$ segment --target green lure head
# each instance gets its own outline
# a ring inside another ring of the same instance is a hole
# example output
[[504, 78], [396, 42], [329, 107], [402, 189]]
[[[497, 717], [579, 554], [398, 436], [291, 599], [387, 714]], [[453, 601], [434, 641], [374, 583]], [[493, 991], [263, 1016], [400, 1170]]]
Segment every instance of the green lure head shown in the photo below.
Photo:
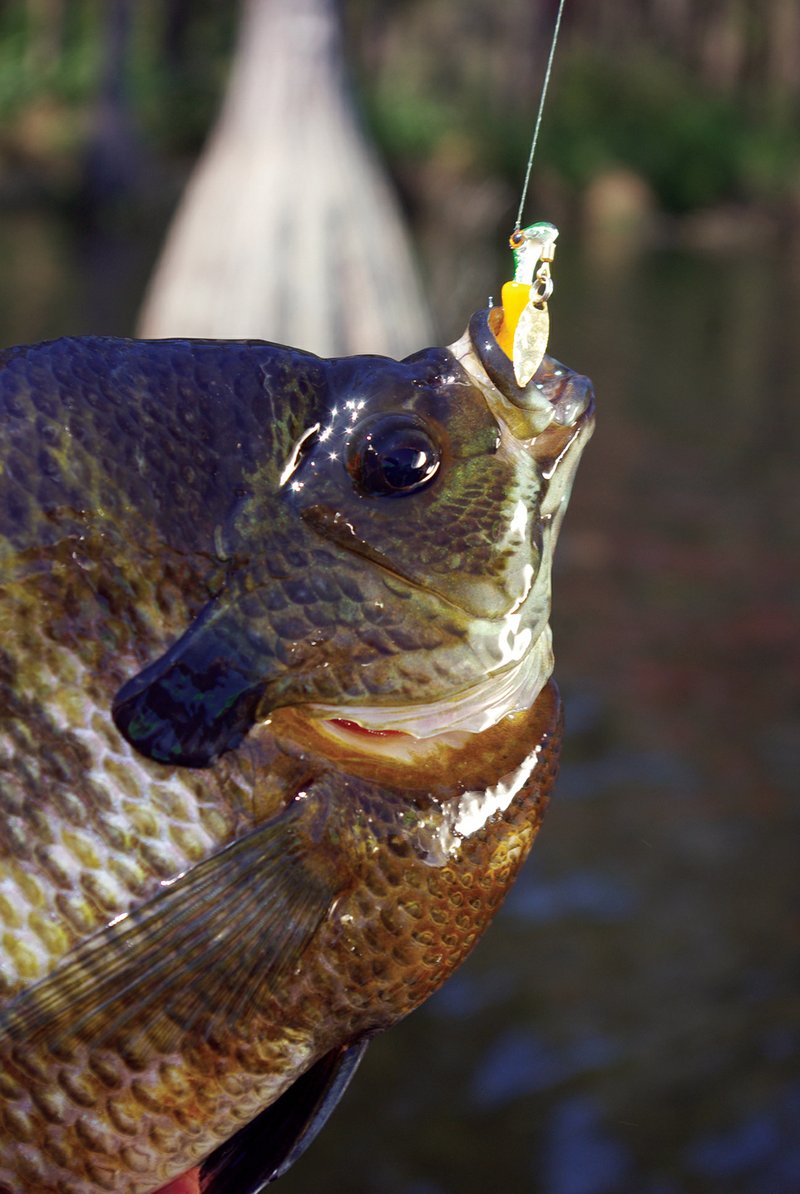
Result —
[[542, 221], [514, 231], [509, 240], [514, 260], [514, 281], [529, 285], [533, 284], [537, 267], [540, 261], [552, 262], [555, 250], [555, 242], [558, 236], [558, 229], [549, 222]]

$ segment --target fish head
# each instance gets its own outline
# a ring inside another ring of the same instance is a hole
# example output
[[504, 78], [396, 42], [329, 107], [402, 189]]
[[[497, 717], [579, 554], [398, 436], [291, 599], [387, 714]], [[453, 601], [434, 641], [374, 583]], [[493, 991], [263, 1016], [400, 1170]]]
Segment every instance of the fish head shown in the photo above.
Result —
[[422, 739], [449, 730], [478, 731], [531, 704], [553, 671], [549, 619], [551, 557], [581, 450], [592, 429], [592, 395], [589, 381], [546, 357], [534, 381], [522, 391], [494, 337], [497, 312], [475, 315], [463, 339], [448, 348], [430, 348], [400, 361], [368, 356], [326, 360], [300, 416], [293, 410], [296, 437], [282, 459], [259, 462], [246, 477], [225, 534], [228, 568], [223, 588], [172, 648], [124, 686], [113, 705], [116, 725], [138, 750], [160, 761], [206, 767], [279, 708], [302, 706], [312, 718], [351, 721], [372, 732], [401, 731]]

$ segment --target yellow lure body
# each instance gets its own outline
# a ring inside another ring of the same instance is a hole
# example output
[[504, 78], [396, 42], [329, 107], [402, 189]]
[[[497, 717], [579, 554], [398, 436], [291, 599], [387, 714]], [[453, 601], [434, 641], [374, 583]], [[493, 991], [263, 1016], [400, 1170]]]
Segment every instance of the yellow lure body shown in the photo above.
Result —
[[509, 359], [513, 359], [513, 349], [515, 333], [520, 316], [530, 299], [531, 285], [512, 280], [504, 283], [502, 287], [501, 300], [503, 311], [503, 322], [496, 337], [499, 344]]

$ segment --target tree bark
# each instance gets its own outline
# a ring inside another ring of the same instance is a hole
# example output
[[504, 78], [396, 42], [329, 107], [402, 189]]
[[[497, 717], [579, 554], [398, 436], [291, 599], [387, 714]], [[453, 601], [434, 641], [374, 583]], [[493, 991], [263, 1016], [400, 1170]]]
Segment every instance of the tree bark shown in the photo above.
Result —
[[174, 220], [142, 311], [139, 332], [145, 336], [255, 337], [291, 343], [328, 355], [367, 351], [403, 355], [432, 342], [433, 336], [395, 199], [357, 123], [346, 83], [336, 12], [330, 0], [246, 0], [232, 74], [223, 108]]

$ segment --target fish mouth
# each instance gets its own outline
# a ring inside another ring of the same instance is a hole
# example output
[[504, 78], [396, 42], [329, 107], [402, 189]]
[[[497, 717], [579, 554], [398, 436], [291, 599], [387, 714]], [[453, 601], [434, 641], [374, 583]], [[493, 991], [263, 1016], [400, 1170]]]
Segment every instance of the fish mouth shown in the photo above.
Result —
[[[594, 391], [590, 380], [546, 354], [532, 380], [522, 387], [516, 383], [513, 365], [496, 338], [503, 321], [502, 307], [491, 307], [475, 313], [470, 320], [466, 334], [452, 349], [463, 365], [485, 392], [491, 405], [491, 388], [509, 405], [501, 413], [512, 428], [524, 438], [537, 437], [532, 449], [536, 457], [561, 454], [556, 444], [560, 437], [566, 443], [565, 434], [594, 422]], [[491, 383], [487, 392], [486, 379]]]

